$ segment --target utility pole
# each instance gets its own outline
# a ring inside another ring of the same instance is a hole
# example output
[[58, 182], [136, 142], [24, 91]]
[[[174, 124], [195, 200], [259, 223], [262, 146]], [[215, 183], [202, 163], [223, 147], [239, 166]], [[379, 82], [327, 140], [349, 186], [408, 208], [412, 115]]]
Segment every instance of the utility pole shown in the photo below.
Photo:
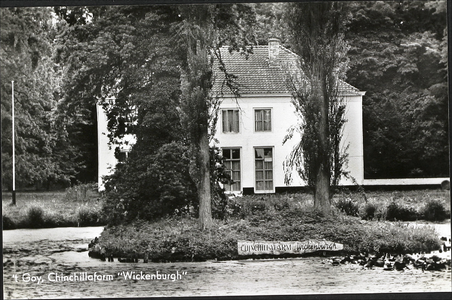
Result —
[[16, 197], [15, 176], [15, 124], [14, 120], [15, 120], [14, 99], [14, 81], [12, 81], [12, 205], [16, 206]]

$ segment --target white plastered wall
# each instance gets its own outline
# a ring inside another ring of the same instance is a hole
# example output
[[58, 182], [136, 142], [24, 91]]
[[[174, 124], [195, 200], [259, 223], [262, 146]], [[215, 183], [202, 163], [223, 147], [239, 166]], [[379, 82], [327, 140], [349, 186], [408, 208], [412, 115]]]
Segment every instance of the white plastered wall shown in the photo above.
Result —
[[[296, 135], [283, 145], [283, 140], [288, 130], [292, 125], [297, 123], [297, 118], [294, 112], [294, 108], [291, 102], [291, 97], [287, 95], [261, 95], [251, 97], [243, 96], [237, 99], [225, 97], [219, 109], [240, 109], [240, 124], [239, 133], [223, 133], [222, 126], [222, 116], [220, 111], [216, 134], [216, 138], [219, 142], [218, 147], [225, 148], [241, 148], [241, 188], [250, 188], [255, 187], [254, 147], [273, 147], [273, 187], [287, 187], [284, 181], [285, 175], [283, 163], [299, 139]], [[349, 144], [349, 160], [347, 169], [358, 184], [362, 184], [364, 171], [363, 158], [362, 115], [362, 95], [345, 97], [347, 104], [346, 119], [348, 120], [344, 128], [343, 145]], [[254, 132], [254, 109], [271, 108], [272, 130], [268, 132]], [[304, 186], [305, 184], [294, 170], [292, 174], [292, 181], [290, 186]], [[341, 180], [340, 185], [351, 185], [354, 181], [349, 180]]]
[[107, 175], [112, 174], [117, 163], [114, 153], [114, 148], [109, 145], [108, 131], [107, 122], [107, 117], [105, 112], [101, 105], [97, 104], [96, 106], [97, 116], [97, 129], [98, 151], [98, 187], [99, 191], [103, 191], [105, 189], [102, 178]]
[[363, 132], [362, 96], [365, 94], [361, 91], [361, 95], [345, 95], [346, 107], [347, 107], [345, 117], [347, 121], [344, 127], [342, 142], [343, 147], [348, 144], [348, 163], [346, 170], [350, 171], [350, 178], [341, 180], [340, 184], [345, 185], [352, 185], [357, 184], [362, 185], [364, 182], [364, 167]]
[[[253, 188], [255, 184], [254, 147], [273, 147], [273, 187], [285, 187], [283, 163], [299, 138], [295, 135], [293, 139], [289, 140], [283, 145], [282, 141], [290, 126], [297, 123], [297, 118], [294, 112], [294, 108], [291, 102], [291, 97], [287, 95], [262, 95], [249, 97], [245, 96], [238, 98], [225, 98], [222, 103], [220, 109], [232, 109], [240, 107], [240, 133], [223, 133], [221, 115], [218, 121], [216, 138], [219, 142], [218, 147], [241, 148], [241, 186], [247, 188]], [[348, 154], [348, 164], [347, 169], [358, 184], [363, 184], [364, 180], [362, 110], [362, 96], [346, 96], [347, 107], [346, 114], [347, 122], [344, 129], [343, 140], [343, 145], [349, 145]], [[114, 153], [114, 147], [109, 144], [106, 114], [102, 106], [97, 105], [98, 130], [98, 182], [99, 190], [104, 190], [103, 177], [112, 174], [117, 163]], [[254, 110], [258, 108], [270, 108], [272, 116], [272, 130], [268, 132], [254, 132]], [[305, 184], [294, 171], [292, 175], [292, 181], [290, 186], [304, 186]], [[341, 185], [350, 185], [354, 183], [351, 179], [342, 179]]]

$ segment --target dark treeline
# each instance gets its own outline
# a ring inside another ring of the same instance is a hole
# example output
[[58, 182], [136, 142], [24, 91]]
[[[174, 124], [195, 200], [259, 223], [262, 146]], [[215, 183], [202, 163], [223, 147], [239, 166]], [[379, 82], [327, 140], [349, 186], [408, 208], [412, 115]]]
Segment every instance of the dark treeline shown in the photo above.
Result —
[[421, 2], [409, 1], [374, 2], [354, 3], [351, 8], [352, 18], [347, 36], [350, 46], [349, 52], [350, 68], [347, 74], [349, 83], [367, 92], [363, 100], [364, 122], [364, 146], [365, 178], [388, 178], [449, 176], [448, 115], [447, 52], [446, 1]]

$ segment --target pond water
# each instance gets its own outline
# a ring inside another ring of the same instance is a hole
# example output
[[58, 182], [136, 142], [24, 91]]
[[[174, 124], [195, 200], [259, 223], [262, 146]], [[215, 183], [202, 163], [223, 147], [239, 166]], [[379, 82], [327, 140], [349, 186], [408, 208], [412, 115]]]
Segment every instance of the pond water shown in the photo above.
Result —
[[[260, 260], [190, 262], [178, 263], [133, 263], [105, 262], [88, 257], [87, 243], [102, 232], [103, 227], [81, 227], [77, 228], [27, 229], [3, 231], [3, 267], [4, 295], [6, 299], [29, 298], [82, 298], [107, 297], [190, 296], [249, 295], [345, 293], [433, 292], [451, 292], [451, 271], [424, 271], [413, 268], [402, 272], [396, 271], [385, 271], [381, 268], [368, 270], [354, 264], [334, 266], [321, 257], [312, 257], [289, 259]], [[108, 276], [106, 280], [96, 281], [92, 280], [78, 281], [64, 280], [56, 282], [50, 279], [74, 274], [79, 276], [83, 274]], [[175, 276], [176, 280], [144, 280], [125, 276], [126, 273], [130, 275], [151, 274], [162, 274]], [[433, 224], [441, 236], [450, 235], [450, 222], [442, 224]], [[33, 282], [30, 278], [42, 278], [41, 283]], [[409, 226], [425, 226], [425, 224], [413, 223]]]
[[425, 226], [429, 226], [433, 227], [438, 234], [439, 237], [446, 237], [450, 238], [451, 236], [451, 224], [450, 220], [445, 222], [439, 223], [427, 223], [418, 221], [412, 222], [407, 222], [408, 226], [415, 226], [413, 227], [420, 226], [418, 227]]
[[95, 226], [93, 227], [68, 227], [54, 228], [32, 229], [26, 229], [4, 230], [3, 233], [3, 244], [5, 245], [18, 243], [25, 242], [33, 242], [42, 240], [57, 241], [67, 240], [92, 239], [95, 237], [100, 235], [104, 228], [105, 227], [99, 226]]

